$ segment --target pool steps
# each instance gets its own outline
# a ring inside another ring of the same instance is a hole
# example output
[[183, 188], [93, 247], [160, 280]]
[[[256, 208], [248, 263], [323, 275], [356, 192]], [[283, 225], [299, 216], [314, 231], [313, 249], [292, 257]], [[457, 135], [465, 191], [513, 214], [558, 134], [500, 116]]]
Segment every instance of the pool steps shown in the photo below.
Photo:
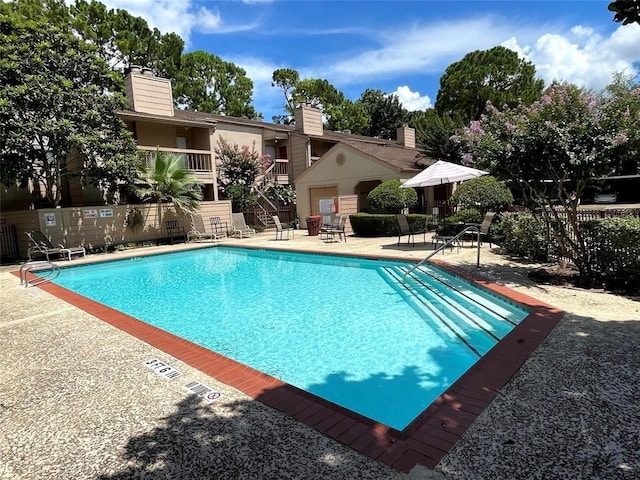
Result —
[[[519, 322], [526, 314], [521, 309], [502, 301], [497, 297], [488, 295], [484, 296], [464, 282], [431, 269], [416, 269], [405, 275], [410, 267], [394, 266], [382, 268], [383, 276], [426, 321], [433, 323], [432, 327], [441, 332], [450, 339], [464, 344], [479, 357], [485, 354]], [[436, 287], [431, 285], [434, 279], [440, 284]], [[446, 295], [440, 290], [447, 289]]]

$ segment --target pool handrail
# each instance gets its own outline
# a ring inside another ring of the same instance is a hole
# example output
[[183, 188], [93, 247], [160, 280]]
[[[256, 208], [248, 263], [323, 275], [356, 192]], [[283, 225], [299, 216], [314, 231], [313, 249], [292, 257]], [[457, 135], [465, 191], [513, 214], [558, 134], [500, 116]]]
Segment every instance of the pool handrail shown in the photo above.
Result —
[[[24, 285], [25, 287], [34, 286], [51, 281], [58, 277], [60, 273], [60, 268], [54, 263], [47, 260], [41, 261], [29, 261], [22, 264], [19, 269], [20, 285]], [[30, 281], [28, 277], [32, 270], [35, 269], [38, 271], [49, 271], [46, 275], [42, 276], [40, 275], [35, 279]]]
[[402, 278], [402, 283], [406, 284], [406, 277], [412, 272], [435, 255], [461, 238], [466, 233], [477, 233], [477, 267], [480, 268], [480, 256], [481, 236], [480, 227], [473, 225], [475, 226], [469, 226], [465, 228], [455, 236], [449, 239], [439, 247], [437, 248], [422, 260], [405, 272]]

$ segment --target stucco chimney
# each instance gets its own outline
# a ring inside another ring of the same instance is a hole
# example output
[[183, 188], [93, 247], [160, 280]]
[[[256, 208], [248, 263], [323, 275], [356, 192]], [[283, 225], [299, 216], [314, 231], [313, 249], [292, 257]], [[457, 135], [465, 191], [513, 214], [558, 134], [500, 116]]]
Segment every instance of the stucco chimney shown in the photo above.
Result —
[[313, 135], [323, 135], [323, 131], [322, 112], [318, 109], [304, 103], [297, 107], [294, 112], [295, 124], [295, 130], [304, 134]]
[[174, 109], [171, 84], [170, 80], [154, 76], [151, 68], [142, 68], [132, 65], [129, 73], [125, 78], [126, 97], [130, 104], [131, 109], [137, 112], [174, 117]]
[[409, 127], [405, 124], [397, 129], [397, 140], [398, 144], [402, 145], [409, 148], [415, 148], [416, 144], [415, 143], [415, 129]]

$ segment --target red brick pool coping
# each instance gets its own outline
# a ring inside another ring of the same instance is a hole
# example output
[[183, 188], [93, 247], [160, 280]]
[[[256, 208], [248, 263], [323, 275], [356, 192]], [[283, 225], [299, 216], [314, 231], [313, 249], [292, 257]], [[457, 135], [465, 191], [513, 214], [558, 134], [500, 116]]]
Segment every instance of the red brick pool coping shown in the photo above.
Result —
[[474, 365], [401, 432], [373, 421], [249, 367], [54, 284], [41, 284], [39, 288], [79, 308], [113, 326], [153, 346], [257, 400], [294, 418], [348, 446], [396, 469], [406, 473], [418, 464], [434, 468], [505, 385], [555, 326], [565, 312], [504, 286], [482, 279], [461, 268], [438, 261], [434, 261], [438, 266], [522, 305], [531, 312], [528, 316]]

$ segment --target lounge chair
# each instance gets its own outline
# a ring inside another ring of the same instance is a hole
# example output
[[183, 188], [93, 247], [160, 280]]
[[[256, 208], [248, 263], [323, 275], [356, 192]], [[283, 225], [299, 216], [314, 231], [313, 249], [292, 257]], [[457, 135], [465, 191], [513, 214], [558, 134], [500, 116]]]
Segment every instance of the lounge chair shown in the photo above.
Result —
[[67, 257], [70, 262], [72, 255], [79, 255], [86, 256], [86, 252], [85, 248], [81, 246], [77, 247], [66, 247], [61, 244], [57, 246], [53, 244], [47, 236], [42, 231], [36, 230], [29, 232], [25, 232], [33, 244], [33, 245], [28, 248], [28, 256], [30, 261], [33, 254], [37, 252], [45, 255], [46, 259], [50, 260], [49, 256], [53, 254], [61, 254]]
[[185, 231], [185, 228], [179, 224], [177, 220], [166, 220], [166, 227], [170, 242], [172, 245], [174, 242], [174, 238], [181, 238], [186, 241], [188, 238]]
[[417, 232], [408, 222], [406, 215], [402, 214], [396, 215], [398, 226], [398, 245], [400, 245], [401, 237], [404, 235], [408, 235], [407, 244], [412, 241], [412, 245], [415, 245], [415, 233], [423, 233], [421, 232]]
[[187, 234], [187, 242], [193, 241], [206, 240], [217, 241], [219, 237], [214, 231], [208, 233], [205, 228], [203, 219], [201, 215], [191, 215], [191, 230]]
[[278, 216], [274, 215], [275, 216], [272, 216], [274, 222], [276, 226], [276, 240], [283, 240], [283, 234], [285, 231], [287, 235], [287, 239], [289, 239], [289, 234], [290, 232], [293, 239], [295, 232], [294, 228], [289, 227], [285, 228], [282, 225]]
[[247, 225], [243, 213], [232, 213], [232, 235], [239, 235], [240, 239], [246, 236], [256, 235], [256, 230], [248, 226]]

